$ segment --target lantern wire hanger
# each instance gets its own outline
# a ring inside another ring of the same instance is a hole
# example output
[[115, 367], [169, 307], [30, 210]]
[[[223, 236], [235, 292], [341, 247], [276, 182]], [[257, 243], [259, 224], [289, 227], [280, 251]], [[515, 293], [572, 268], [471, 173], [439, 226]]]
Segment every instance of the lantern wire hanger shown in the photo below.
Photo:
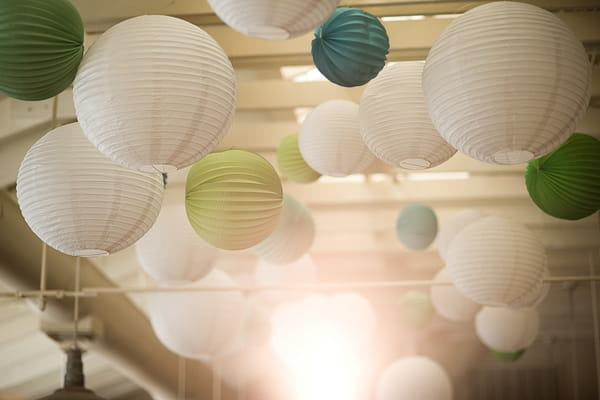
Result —
[[[91, 391], [85, 388], [85, 382], [83, 370], [82, 355], [82, 351], [78, 343], [79, 294], [74, 297], [73, 324], [73, 331], [72, 346], [66, 350], [67, 358], [66, 368], [63, 388], [57, 390], [51, 395], [42, 398], [39, 400], [105, 400], [98, 396]], [[79, 293], [80, 277], [80, 257], [76, 257], [75, 270], [75, 292]]]

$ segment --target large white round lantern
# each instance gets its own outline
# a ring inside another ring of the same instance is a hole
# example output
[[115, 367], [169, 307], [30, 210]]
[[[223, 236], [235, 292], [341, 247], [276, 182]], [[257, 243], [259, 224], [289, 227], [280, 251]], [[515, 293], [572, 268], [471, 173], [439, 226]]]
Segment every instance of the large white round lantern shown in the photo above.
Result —
[[446, 257], [448, 271], [452, 280], [460, 292], [477, 303], [492, 306], [507, 306], [516, 305], [529, 295], [531, 291], [538, 289], [545, 273], [547, 261], [544, 247], [532, 233], [524, 226], [508, 219], [494, 216], [488, 216], [470, 224], [459, 233], [451, 244]]
[[486, 214], [477, 210], [471, 209], [465, 209], [451, 216], [442, 223], [437, 237], [437, 247], [441, 258], [445, 260], [448, 249], [454, 239], [463, 228], [476, 221], [486, 216]]
[[[273, 264], [260, 259], [256, 265], [254, 278], [256, 286], [277, 286], [294, 285], [311, 284], [316, 282], [317, 278], [317, 267], [310, 255], [305, 255], [293, 262], [284, 264]], [[268, 305], [275, 305], [280, 303], [292, 301], [302, 296], [305, 292], [301, 290], [263, 290], [256, 294], [257, 299], [264, 302]]]
[[[511, 308], [531, 308], [536, 307], [543, 302], [549, 293], [551, 286], [550, 282], [545, 282], [541, 281], [538, 286], [523, 297], [516, 303], [511, 305]], [[547, 268], [544, 274], [544, 279], [550, 276]]]
[[445, 141], [433, 126], [427, 110], [421, 86], [421, 78], [424, 61], [410, 61], [386, 65], [382, 71], [368, 84], [362, 95], [359, 108], [360, 116], [361, 134], [367, 146], [381, 160], [398, 167], [413, 170], [425, 169], [439, 165], [454, 155], [456, 150]]
[[428, 54], [423, 75], [423, 89], [432, 121], [443, 137], [455, 148], [473, 158], [493, 164], [519, 164], [545, 155], [567, 140], [586, 111], [591, 91], [591, 67], [584, 47], [565, 23], [552, 13], [536, 6], [519, 2], [497, 1], [480, 6], [466, 12], [451, 23], [439, 37]]
[[436, 362], [428, 358], [420, 356], [412, 356], [400, 359], [394, 362], [385, 369], [378, 382], [377, 389], [376, 400], [396, 400], [400, 399], [421, 400], [451, 400], [453, 396], [453, 390], [450, 378], [445, 370]]
[[[168, 349], [181, 356], [188, 358], [207, 360], [222, 353], [232, 345], [241, 328], [245, 311], [244, 298], [240, 291], [226, 291], [160, 292], [152, 295], [149, 307], [149, 313], [152, 326], [157, 337]], [[187, 285], [179, 286], [177, 288], [230, 287], [236, 287], [235, 283], [222, 271], [215, 269], [203, 279]]]
[[[466, 297], [456, 289], [454, 285], [432, 285], [430, 289], [430, 294], [433, 305], [436, 311], [445, 318], [455, 321], [467, 321], [472, 320], [481, 307], [481, 305], [474, 302]], [[434, 282], [442, 281], [446, 281], [450, 279], [447, 269], [443, 268], [434, 277]]]
[[273, 232], [264, 240], [252, 248], [259, 258], [272, 264], [283, 264], [293, 262], [309, 251], [314, 240], [315, 232], [315, 227], [314, 220], [309, 210], [305, 204], [289, 195], [284, 194], [282, 211], [277, 225]]
[[515, 309], [492, 307], [484, 307], [477, 315], [475, 319], [475, 326], [477, 335], [484, 344], [491, 349], [499, 352], [508, 353], [514, 353], [525, 349], [533, 343], [537, 336], [539, 329], [539, 315], [537, 309]]
[[323, 103], [316, 107], [307, 117], [301, 125], [298, 138], [300, 153], [308, 165], [316, 171], [324, 175], [335, 176], [344, 176], [361, 172], [372, 164], [375, 158], [364, 143], [360, 133], [358, 114], [359, 106], [355, 103], [345, 100], [332, 100]]
[[154, 225], [136, 244], [136, 252], [138, 260], [143, 270], [154, 279], [161, 282], [188, 282], [200, 279], [207, 275], [213, 267], [218, 253], [217, 249], [200, 238], [192, 228], [186, 215], [185, 205], [181, 204], [174, 205], [164, 205]]
[[287, 39], [302, 35], [313, 30], [323, 23], [335, 9], [339, 0], [306, 0], [302, 1], [292, 0], [208, 0], [208, 2], [217, 15], [229, 26], [240, 33], [250, 36], [266, 39]]
[[228, 130], [234, 116], [236, 100], [236, 85], [232, 65], [218, 43], [200, 28], [181, 19], [167, 16], [151, 15], [132, 18], [115, 25], [101, 35], [85, 55], [74, 82], [74, 99], [77, 116], [88, 139], [104, 154], [116, 162], [129, 168], [147, 171], [159, 170], [164, 172], [188, 166], [212, 151], [220, 142]]
[[27, 152], [20, 166], [17, 179], [17, 195], [20, 208], [25, 220], [34, 233], [50, 246], [66, 254], [85, 257], [102, 256], [116, 252], [132, 245], [150, 229], [159, 213], [162, 201], [163, 185], [161, 174], [136, 172], [119, 166], [97, 151], [85, 137], [78, 123], [72, 123], [52, 130], [36, 142]]

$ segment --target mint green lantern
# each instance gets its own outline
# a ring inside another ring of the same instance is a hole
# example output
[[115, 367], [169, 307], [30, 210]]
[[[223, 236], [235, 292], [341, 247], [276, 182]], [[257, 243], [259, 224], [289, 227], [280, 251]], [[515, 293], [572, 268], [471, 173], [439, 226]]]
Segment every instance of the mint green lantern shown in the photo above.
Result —
[[77, 9], [67, 0], [0, 0], [0, 92], [17, 99], [31, 101], [48, 99], [60, 93], [72, 83], [83, 55], [83, 44], [84, 34], [83, 23]]
[[531, 198], [538, 207], [548, 214], [557, 218], [572, 220], [577, 220], [593, 214], [600, 209], [600, 140], [585, 134], [575, 133], [557, 149], [546, 155], [529, 163], [525, 174], [526, 186]]
[[435, 213], [430, 207], [417, 204], [406, 206], [402, 209], [396, 220], [396, 232], [399, 239], [407, 248], [414, 250], [424, 250], [433, 242], [436, 237], [438, 230], [438, 221]]
[[196, 233], [207, 242], [220, 249], [233, 250], [246, 249], [255, 245], [267, 238], [277, 226], [282, 209], [283, 195], [281, 183], [278, 174], [268, 161], [258, 154], [242, 150], [228, 150], [209, 154], [191, 167], [186, 182], [186, 211], [189, 220]]

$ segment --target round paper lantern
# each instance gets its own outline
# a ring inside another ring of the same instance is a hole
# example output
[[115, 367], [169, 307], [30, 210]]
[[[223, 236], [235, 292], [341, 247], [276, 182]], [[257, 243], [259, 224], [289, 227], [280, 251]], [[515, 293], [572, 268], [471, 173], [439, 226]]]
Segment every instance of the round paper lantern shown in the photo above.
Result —
[[411, 61], [387, 65], [367, 86], [361, 98], [359, 111], [362, 137], [369, 148], [378, 158], [397, 167], [413, 170], [425, 169], [439, 165], [454, 155], [456, 150], [445, 141], [433, 126], [427, 110], [421, 87], [421, 78], [424, 61]]
[[[433, 285], [430, 289], [430, 294], [433, 305], [435, 309], [439, 314], [447, 319], [454, 321], [467, 321], [472, 320], [480, 309], [481, 305], [470, 300], [457, 290], [454, 285], [444, 286]], [[444, 281], [451, 280], [446, 268], [442, 268], [434, 277], [433, 281]]]
[[445, 370], [438, 364], [434, 361], [428, 358], [420, 356], [412, 356], [397, 360], [387, 367], [379, 379], [377, 386], [376, 400], [396, 400], [400, 399], [421, 400], [451, 400], [453, 396], [452, 384], [450, 378]]
[[310, 113], [301, 126], [298, 141], [301, 155], [309, 166], [323, 175], [336, 176], [344, 176], [361, 172], [369, 166], [375, 158], [364, 143], [360, 134], [360, 128], [358, 118], [358, 112], [359, 106], [355, 103], [344, 100], [331, 100], [319, 105]]
[[107, 255], [129, 247], [148, 231], [158, 216], [162, 201], [163, 185], [161, 173], [145, 173], [129, 170], [113, 163], [90, 144], [76, 122], [52, 130], [35, 143], [27, 152], [20, 166], [17, 179], [17, 195], [20, 208], [25, 220], [34, 233], [43, 241], [60, 252], [74, 256], [90, 257]]
[[517, 360], [525, 353], [525, 349], [515, 352], [503, 352], [490, 349], [490, 352], [495, 359], [499, 361], [510, 362], [516, 361]]
[[257, 244], [269, 236], [277, 225], [281, 213], [283, 193], [279, 177], [270, 163], [258, 154], [242, 150], [228, 150], [210, 154], [192, 166], [186, 180], [186, 209], [189, 220], [196, 233], [209, 243], [218, 248], [230, 250], [247, 249]]
[[585, 49], [565, 23], [552, 13], [536, 6], [519, 2], [497, 1], [471, 9], [453, 21], [438, 38], [428, 54], [423, 75], [423, 88], [430, 115], [435, 126], [448, 143], [470, 157], [493, 164], [518, 164], [543, 156], [557, 147], [569, 137], [586, 111], [591, 92], [591, 69]]
[[441, 225], [437, 239], [437, 243], [438, 251], [442, 259], [446, 261], [446, 254], [452, 242], [461, 230], [470, 224], [486, 216], [486, 214], [477, 210], [467, 209], [468, 210], [463, 210], [453, 215], [446, 220]]
[[425, 327], [431, 320], [434, 314], [434, 309], [429, 294], [423, 291], [415, 290], [409, 290], [400, 297], [400, 312], [403, 323], [409, 327], [419, 329]]
[[438, 227], [437, 218], [434, 211], [429, 207], [422, 205], [414, 204], [416, 205], [410, 205], [402, 209], [397, 218], [396, 223], [396, 230], [397, 236], [402, 243], [410, 249], [417, 250], [422, 250], [428, 247], [435, 239]]
[[550, 154], [529, 163], [526, 171], [525, 178], [528, 191], [535, 204], [546, 213], [557, 218], [572, 220], [578, 220], [594, 213], [600, 209], [600, 140], [584, 134], [575, 133], [560, 147]]
[[315, 29], [333, 13], [339, 0], [310, 0], [306, 1], [288, 0], [208, 0], [208, 2], [217, 15], [229, 26], [235, 30], [245, 35], [266, 39], [288, 39], [302, 35]]
[[[547, 282], [540, 281], [537, 287], [536, 287], [518, 301], [511, 305], [511, 308], [524, 308], [522, 307], [531, 308], [536, 307], [543, 302], [549, 293], [551, 287], [551, 283]], [[544, 274], [544, 279], [550, 276], [547, 268]]]
[[73, 81], [84, 52], [83, 45], [84, 32], [82, 20], [76, 8], [67, 0], [6, 0], [0, 2], [0, 14], [2, 18], [0, 25], [0, 91], [13, 98], [30, 101], [43, 100], [57, 95], [69, 86]]
[[279, 170], [283, 177], [291, 181], [297, 183], [311, 183], [317, 180], [322, 175], [314, 170], [306, 163], [301, 154], [298, 145], [298, 134], [294, 134], [286, 137], [281, 141], [277, 150], [277, 155]]
[[[254, 281], [256, 286], [273, 286], [307, 284], [315, 283], [317, 279], [317, 267], [310, 256], [306, 255], [291, 263], [280, 265], [275, 265], [263, 260], [259, 260], [255, 269]], [[303, 296], [304, 291], [286, 290], [269, 290], [257, 292], [257, 299], [271, 305], [292, 301]]]
[[143, 270], [154, 279], [161, 282], [188, 282], [200, 279], [207, 275], [213, 267], [219, 251], [199, 237], [192, 228], [186, 216], [185, 206], [181, 204], [163, 206], [157, 219], [152, 227], [136, 244], [136, 252], [138, 260]]
[[350, 87], [363, 85], [376, 76], [384, 66], [389, 48], [389, 40], [386, 30], [377, 17], [357, 8], [338, 7], [326, 22], [315, 31], [312, 43], [312, 55], [315, 65], [324, 76], [332, 82], [345, 87]]
[[[150, 320], [154, 331], [159, 340], [171, 351], [183, 357], [196, 359], [207, 360], [221, 353], [229, 347], [241, 329], [244, 313], [244, 297], [239, 291], [213, 291], [163, 292], [152, 294], [149, 310]], [[201, 280], [181, 287], [197, 288], [208, 287], [236, 287], [235, 283], [223, 272], [215, 269]]]
[[290, 196], [284, 194], [282, 211], [277, 225], [273, 232], [264, 240], [252, 248], [258, 257], [272, 264], [282, 264], [292, 262], [308, 252], [314, 240], [315, 232], [315, 225], [314, 220], [309, 210], [305, 204]]
[[463, 229], [456, 237], [449, 248], [446, 259], [449, 274], [458, 289], [463, 295], [480, 304], [492, 306], [509, 306], [517, 304], [538, 288], [543, 278], [547, 263], [545, 250], [543, 246], [527, 228], [520, 224], [504, 218], [489, 215], [472, 223]]
[[101, 35], [85, 55], [74, 83], [74, 100], [77, 116], [88, 139], [104, 154], [116, 162], [129, 168], [147, 171], [159, 170], [165, 172], [189, 166], [216, 148], [227, 132], [234, 116], [236, 100], [236, 88], [234, 72], [229, 60], [217, 42], [200, 28], [181, 19], [167, 16], [151, 15], [132, 18], [115, 25]]
[[488, 347], [498, 352], [511, 353], [522, 351], [528, 347], [533, 343], [537, 336], [539, 328], [539, 315], [536, 309], [521, 309], [517, 310], [513, 309], [494, 307], [484, 307], [477, 315], [475, 319], [475, 324], [476, 332], [480, 340]]

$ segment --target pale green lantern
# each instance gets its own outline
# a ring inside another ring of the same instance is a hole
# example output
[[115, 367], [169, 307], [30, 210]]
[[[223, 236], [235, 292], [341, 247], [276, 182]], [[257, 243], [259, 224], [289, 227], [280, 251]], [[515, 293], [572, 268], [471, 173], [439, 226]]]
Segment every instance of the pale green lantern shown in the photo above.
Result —
[[257, 153], [241, 150], [228, 150], [210, 154], [192, 166], [186, 180], [186, 207], [187, 215], [194, 230], [207, 242], [218, 248], [230, 250], [239, 250], [251, 247], [268, 237], [277, 225], [281, 213], [283, 196], [281, 183], [277, 173], [270, 163]]
[[409, 290], [402, 295], [399, 302], [401, 319], [405, 325], [411, 328], [418, 329], [424, 328], [429, 323], [433, 316], [435, 311], [430, 296], [427, 292], [419, 290]]
[[292, 182], [301, 183], [311, 183], [317, 180], [322, 175], [310, 167], [306, 162], [299, 151], [298, 142], [298, 134], [294, 134], [286, 137], [281, 141], [277, 151], [279, 170], [284, 177]]

